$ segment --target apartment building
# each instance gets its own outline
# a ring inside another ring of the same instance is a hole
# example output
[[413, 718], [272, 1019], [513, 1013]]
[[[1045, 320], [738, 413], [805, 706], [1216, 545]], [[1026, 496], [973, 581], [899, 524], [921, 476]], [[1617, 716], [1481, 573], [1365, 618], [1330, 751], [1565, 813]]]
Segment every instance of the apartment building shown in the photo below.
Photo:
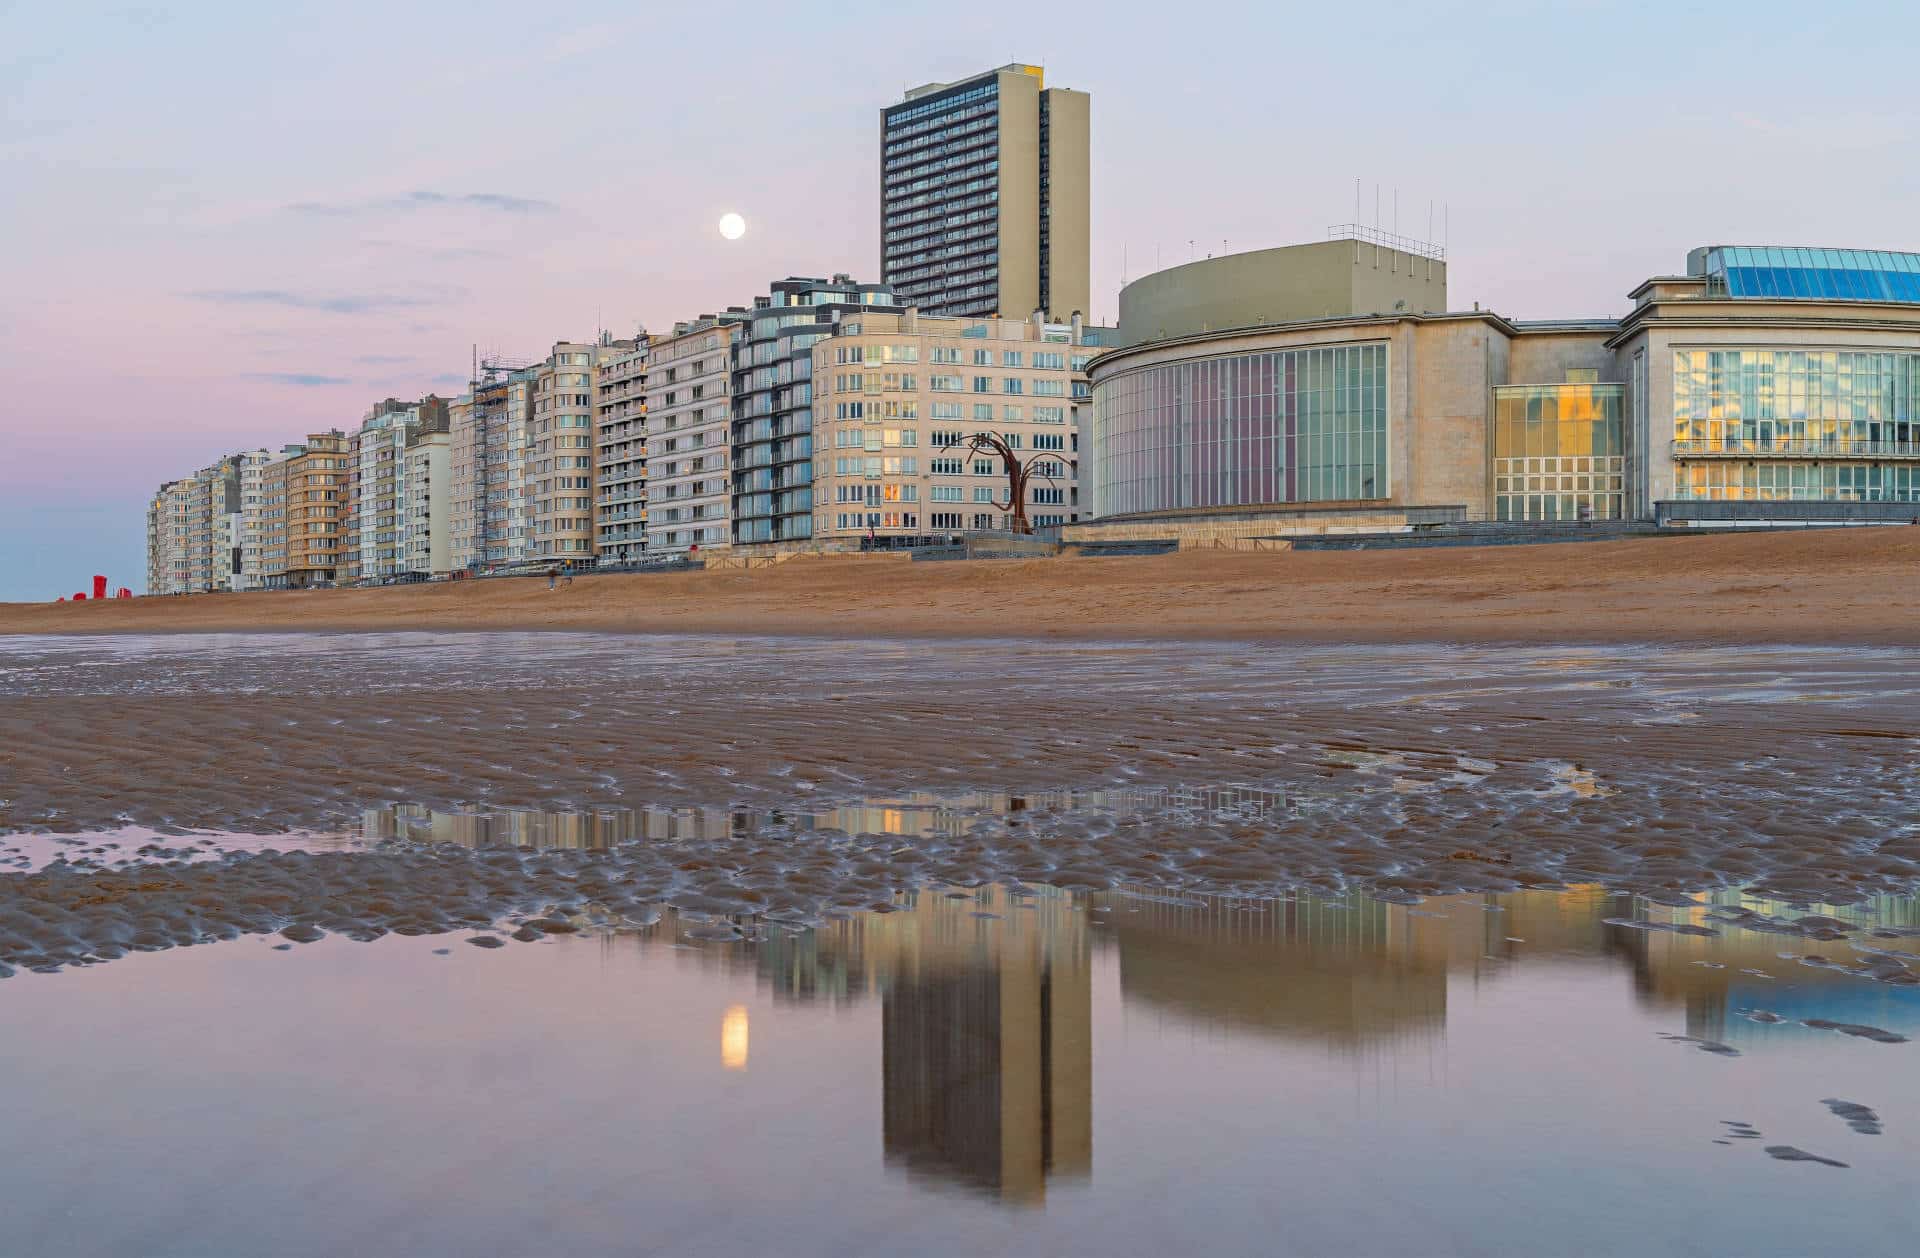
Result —
[[286, 448], [287, 457], [267, 465], [262, 477], [262, 514], [264, 523], [262, 547], [263, 580], [267, 588], [303, 588], [335, 582], [344, 551], [348, 458], [347, 435], [338, 429], [310, 435], [304, 443]]
[[881, 279], [928, 315], [1025, 317], [1038, 309], [1059, 322], [1087, 309], [1090, 290], [1090, 99], [1085, 92], [1045, 87], [1042, 67], [1014, 63], [959, 80], [916, 87], [881, 112]]
[[262, 588], [276, 588], [275, 576], [286, 572], [287, 546], [287, 474], [291, 459], [306, 451], [303, 443], [291, 443], [283, 447], [278, 457], [262, 467], [260, 478], [260, 500], [253, 526], [253, 534], [259, 549], [259, 574]]
[[446, 425], [435, 423], [418, 426], [409, 437], [404, 453], [404, 475], [401, 485], [403, 550], [400, 563], [401, 573], [413, 576], [438, 576], [451, 572], [451, 433]]
[[287, 457], [286, 450], [276, 451], [260, 448], [241, 452], [238, 456], [240, 501], [239, 566], [232, 587], [238, 591], [264, 589], [263, 542], [264, 481], [268, 465]]
[[729, 463], [731, 479], [731, 540], [735, 546], [775, 549], [805, 544], [812, 536], [814, 519], [813, 344], [832, 333], [842, 319], [868, 311], [904, 312], [887, 286], [856, 282], [844, 273], [827, 279], [792, 277], [773, 283], [768, 295], [758, 297], [732, 344], [731, 428]]
[[592, 565], [595, 559], [595, 389], [599, 367], [636, 350], [636, 341], [605, 338], [594, 344], [557, 342], [547, 360], [532, 371], [532, 421], [522, 455], [527, 464], [520, 477], [523, 498], [530, 505], [528, 557], [569, 567]]
[[[526, 557], [530, 537], [520, 501], [528, 439], [532, 376], [530, 368], [485, 366], [470, 393], [449, 407], [450, 463], [449, 560], [453, 571], [478, 572]], [[510, 463], [515, 475], [510, 488]]]
[[476, 532], [481, 519], [476, 510], [483, 503], [475, 494], [483, 489], [479, 460], [483, 455], [483, 448], [476, 439], [481, 435], [474, 421], [474, 392], [469, 392], [449, 401], [449, 475], [448, 540], [450, 569], [457, 571], [472, 568]]
[[198, 593], [246, 588], [242, 576], [245, 527], [242, 485], [243, 465], [257, 451], [227, 456], [192, 474], [163, 484], [147, 505], [148, 593]]
[[957, 318], [874, 311], [843, 319], [836, 335], [814, 344], [814, 538], [827, 547], [910, 547], [962, 532], [1005, 529], [1011, 524], [1008, 477], [1000, 458], [975, 455], [963, 445], [971, 434], [990, 433], [1004, 441], [1031, 470], [1024, 509], [1036, 529], [1079, 520], [1079, 434], [1082, 408], [1088, 407], [1087, 367], [1097, 350], [1081, 322]]
[[649, 365], [644, 393], [648, 432], [647, 493], [647, 555], [679, 556], [730, 547], [732, 487], [728, 472], [732, 414], [729, 397], [733, 343], [744, 334], [747, 312], [739, 307], [675, 324], [673, 332], [654, 341], [649, 350]]
[[[407, 571], [408, 513], [412, 496], [407, 480], [408, 449], [422, 433], [448, 433], [449, 409], [446, 401], [431, 395], [415, 403], [389, 398], [373, 406], [358, 429], [348, 437], [346, 520], [339, 582], [344, 583], [391, 579]], [[442, 493], [449, 488], [442, 477]]]
[[147, 593], [157, 595], [190, 592], [191, 576], [189, 550], [191, 504], [195, 490], [192, 477], [164, 482], [149, 501], [147, 513]]
[[643, 332], [630, 349], [617, 354], [599, 368], [594, 389], [595, 427], [595, 559], [601, 566], [637, 562], [645, 553], [647, 448], [645, 390], [650, 345]]

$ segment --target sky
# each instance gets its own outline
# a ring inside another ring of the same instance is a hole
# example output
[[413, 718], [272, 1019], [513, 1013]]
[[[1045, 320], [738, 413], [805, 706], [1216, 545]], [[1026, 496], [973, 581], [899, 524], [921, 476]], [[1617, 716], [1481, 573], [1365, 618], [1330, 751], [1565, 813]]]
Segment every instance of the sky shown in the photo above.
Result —
[[[1447, 237], [1451, 304], [1526, 318], [1617, 315], [1641, 278], [1681, 270], [1693, 245], [1739, 243], [1920, 249], [1920, 100], [1911, 91], [1920, 15], [1910, 4], [1661, 3], [1157, 4], [693, 4], [301, 3], [114, 6], [0, 0], [0, 556], [0, 600], [44, 599], [83, 588], [94, 571], [137, 590], [144, 584], [144, 506], [158, 484], [235, 451], [354, 425], [379, 398], [460, 393], [474, 352], [534, 360], [556, 340], [627, 334], [751, 299], [786, 274], [878, 276], [878, 114], [908, 88], [1018, 60], [1044, 65], [1048, 83], [1092, 94], [1093, 318], [1112, 322], [1122, 281], [1197, 255], [1315, 241], [1380, 198], [1382, 226]], [[726, 242], [714, 225], [729, 210], [748, 219], [745, 238]]]

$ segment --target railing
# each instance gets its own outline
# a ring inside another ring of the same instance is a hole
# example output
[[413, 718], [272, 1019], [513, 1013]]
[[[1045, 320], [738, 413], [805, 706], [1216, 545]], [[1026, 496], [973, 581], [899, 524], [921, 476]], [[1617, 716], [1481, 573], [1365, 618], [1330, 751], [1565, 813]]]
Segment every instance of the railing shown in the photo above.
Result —
[[1678, 440], [1671, 443], [1673, 456], [1679, 458], [1751, 459], [1762, 458], [1815, 458], [1828, 459], [1851, 458], [1920, 460], [1920, 442], [1901, 442], [1840, 439], [1775, 438], [1771, 440], [1741, 440], [1706, 441]]

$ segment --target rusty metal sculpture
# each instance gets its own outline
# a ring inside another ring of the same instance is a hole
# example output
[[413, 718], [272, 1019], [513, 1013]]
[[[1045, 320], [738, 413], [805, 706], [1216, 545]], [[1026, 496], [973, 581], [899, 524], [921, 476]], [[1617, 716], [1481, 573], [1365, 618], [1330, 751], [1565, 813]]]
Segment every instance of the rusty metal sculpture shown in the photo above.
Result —
[[966, 448], [971, 454], [991, 454], [1000, 459], [1008, 480], [1009, 501], [1004, 504], [997, 502], [993, 504], [998, 510], [1012, 513], [1012, 532], [1023, 535], [1031, 534], [1033, 530], [1026, 513], [1027, 489], [1031, 478], [1038, 475], [1055, 488], [1059, 485], [1053, 473], [1037, 470], [1043, 465], [1053, 466], [1063, 464], [1065, 455], [1057, 451], [1038, 451], [1023, 463], [1018, 455], [999, 434], [983, 431], [965, 435], [941, 447], [941, 455], [957, 446]]

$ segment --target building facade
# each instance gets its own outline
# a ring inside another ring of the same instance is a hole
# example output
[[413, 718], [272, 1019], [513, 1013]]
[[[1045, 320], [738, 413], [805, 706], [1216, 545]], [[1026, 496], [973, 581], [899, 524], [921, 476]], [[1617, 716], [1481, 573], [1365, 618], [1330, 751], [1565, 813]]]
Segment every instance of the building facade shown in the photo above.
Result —
[[451, 572], [451, 433], [445, 424], [417, 426], [410, 434], [403, 454], [401, 574], [413, 577], [439, 577]]
[[225, 457], [187, 477], [164, 483], [148, 502], [146, 516], [147, 592], [151, 594], [205, 593], [249, 588], [243, 566], [246, 543], [246, 519], [243, 488], [244, 470], [260, 452], [245, 452]]
[[565, 566], [589, 566], [595, 561], [596, 431], [596, 381], [601, 366], [636, 350], [636, 341], [604, 338], [597, 344], [557, 342], [547, 360], [532, 371], [532, 427], [523, 448], [526, 466], [520, 477], [523, 496], [530, 500], [528, 557]]
[[1099, 350], [1080, 323], [938, 317], [906, 312], [868, 311], [843, 319], [836, 334], [812, 346], [816, 445], [813, 537], [828, 547], [891, 547], [924, 544], [963, 532], [1008, 529], [1012, 517], [1008, 477], [1000, 459], [973, 453], [964, 443], [978, 432], [999, 437], [1033, 471], [1026, 487], [1028, 521], [1038, 529], [1080, 520], [1079, 435], [1081, 409], [1089, 404], [1088, 367]]
[[645, 391], [650, 340], [642, 332], [631, 348], [614, 355], [599, 368], [594, 389], [595, 435], [595, 562], [608, 566], [638, 562], [645, 556], [647, 448]]
[[[408, 450], [422, 434], [447, 434], [451, 416], [447, 401], [431, 396], [414, 403], [388, 398], [372, 407], [359, 428], [349, 435], [347, 446], [347, 506], [342, 559], [337, 579], [342, 584], [388, 580], [408, 573], [409, 516], [415, 494], [408, 481]], [[438, 486], [443, 494], [449, 490], [444, 474]]]
[[658, 338], [650, 347], [645, 399], [648, 432], [647, 503], [647, 555], [669, 558], [731, 547], [731, 490], [729, 449], [733, 425], [729, 394], [732, 377], [732, 345], [743, 331], [747, 313], [739, 308], [676, 324], [672, 334]]
[[844, 318], [873, 311], [901, 311], [890, 290], [883, 285], [862, 284], [841, 273], [825, 280], [791, 276], [772, 285], [770, 295], [759, 297], [732, 342], [730, 466], [731, 472], [731, 540], [735, 547], [785, 548], [804, 544], [813, 536], [815, 463], [813, 345], [831, 334]]
[[1037, 309], [1059, 322], [1088, 309], [1090, 287], [1089, 150], [1090, 101], [1086, 93], [1045, 87], [1042, 67], [1013, 63], [959, 81], [921, 85], [881, 112], [881, 280], [927, 315], [1028, 317]]
[[147, 513], [147, 593], [157, 595], [191, 593], [190, 535], [192, 502], [195, 491], [191, 477], [163, 483], [149, 502]]
[[[1244, 292], [1208, 311], [1208, 295], [1157, 279], [1152, 302], [1121, 302], [1149, 323], [1120, 330], [1125, 346], [1093, 365], [1094, 415], [1088, 438], [1089, 508], [1108, 536], [1120, 525], [1173, 528], [1226, 513], [1248, 518], [1250, 534], [1398, 526], [1444, 518], [1543, 522], [1626, 520], [1708, 524], [1907, 518], [1920, 498], [1920, 255], [1726, 246], [1694, 251], [1686, 275], [1654, 277], [1632, 291], [1633, 310], [1619, 319], [1520, 321], [1485, 311], [1421, 310], [1418, 290], [1369, 294], [1365, 310], [1250, 324]], [[1356, 270], [1373, 270], [1380, 247], [1357, 239], [1346, 243]], [[1161, 337], [1169, 309], [1185, 331]], [[1275, 292], [1275, 309], [1299, 295]]]
[[313, 434], [283, 461], [271, 464], [263, 478], [263, 493], [271, 500], [277, 490], [277, 482], [284, 480], [284, 516], [274, 521], [263, 549], [264, 582], [268, 588], [304, 588], [334, 584], [344, 561], [349, 467], [347, 435], [339, 429]]
[[274, 451], [261, 448], [241, 452], [239, 456], [240, 506], [240, 563], [234, 586], [236, 590], [256, 590], [264, 588], [262, 512], [264, 507], [264, 480], [266, 468], [272, 463], [285, 457], [284, 451]]

